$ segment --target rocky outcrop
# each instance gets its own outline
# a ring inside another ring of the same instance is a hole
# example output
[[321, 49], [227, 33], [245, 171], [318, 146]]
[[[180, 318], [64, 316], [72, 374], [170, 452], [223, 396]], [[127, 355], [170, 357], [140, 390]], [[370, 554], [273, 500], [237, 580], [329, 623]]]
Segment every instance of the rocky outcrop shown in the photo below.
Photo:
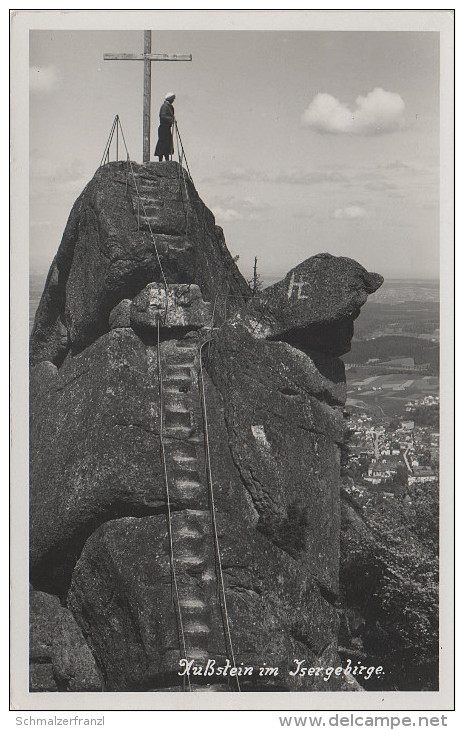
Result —
[[159, 423], [157, 385], [149, 373], [145, 346], [131, 329], [116, 329], [102, 337], [75, 357], [68, 357], [60, 369], [48, 362], [37, 365], [31, 373], [30, 444], [31, 453], [30, 480], [31, 519], [30, 528], [31, 563], [36, 583], [44, 590], [64, 595], [73, 567], [87, 536], [103, 521], [130, 514], [145, 514], [164, 509], [161, 468], [158, 445]]
[[[107, 686], [115, 690], [161, 688], [179, 684], [179, 638], [170, 590], [170, 568], [165, 516], [126, 518], [106, 523], [89, 538], [75, 570], [68, 600], [71, 608], [89, 638], [89, 642], [97, 656], [104, 656]], [[278, 666], [282, 673], [269, 682], [278, 690], [311, 688], [312, 682], [292, 681], [286, 674], [295, 656], [319, 657], [329, 646], [333, 657], [337, 654], [334, 639], [337, 626], [336, 611], [328, 607], [311, 577], [305, 570], [250, 526], [241, 526], [218, 506], [222, 566], [227, 587], [227, 603], [234, 652], [238, 666]], [[203, 573], [215, 565], [204, 546], [201, 562], [192, 562], [200, 554], [190, 549], [194, 539], [183, 536], [180, 521], [193, 532], [193, 525], [202, 532], [202, 542], [208, 542], [210, 530], [207, 522], [195, 514], [186, 521], [184, 513], [174, 512], [173, 531], [177, 538], [178, 588], [181, 596], [183, 624], [188, 657], [201, 665], [210, 657], [220, 666], [226, 665], [228, 654], [221, 613], [217, 606], [217, 586], [215, 580], [202, 578]], [[255, 675], [241, 680], [243, 687], [258, 692], [264, 682]]]
[[131, 302], [130, 313], [130, 324], [135, 329], [152, 329], [157, 327], [159, 323], [162, 330], [169, 330], [179, 335], [189, 331], [201, 329], [212, 318], [212, 308], [209, 302], [204, 302], [199, 286], [192, 284], [171, 285], [167, 287], [157, 283], [148, 284]]
[[[324, 254], [308, 259], [278, 284], [253, 297], [230, 256], [214, 220], [174, 162], [136, 166], [136, 177], [126, 179], [126, 166], [116, 162], [99, 170], [73, 208], [53, 270], [40, 306], [31, 338], [31, 578], [35, 589], [59, 596], [73, 615], [102, 674], [105, 690], [161, 690], [181, 687], [236, 690], [237, 678], [226, 682], [224, 676], [179, 678], [179, 660], [186, 656], [201, 666], [206, 660], [256, 668], [239, 681], [244, 689], [309, 690], [354, 689], [344, 678], [291, 677], [295, 657], [325, 666], [338, 662], [339, 468], [343, 437], [344, 367], [338, 357], [349, 345], [352, 324], [368, 294], [380, 285], [382, 277], [366, 272], [358, 263]], [[277, 673], [257, 674], [263, 666], [280, 668]]]
[[[229, 447], [236, 469], [256, 512], [256, 527], [276, 545], [303, 565], [329, 597], [337, 595], [339, 554], [338, 549], [339, 519], [338, 491], [340, 461], [338, 444], [343, 440], [343, 423], [336, 406], [343, 402], [343, 389], [341, 368], [332, 380], [326, 377], [310, 358], [286, 344], [253, 338], [243, 326], [231, 324], [225, 326], [213, 342], [208, 360], [208, 369], [221, 397]], [[337, 362], [333, 369], [337, 372]]]
[[[343, 607], [340, 638], [342, 656], [349, 656], [365, 663], [384, 666], [386, 672], [375, 682], [379, 691], [438, 691], [439, 642], [438, 619], [438, 484], [430, 484], [426, 491], [411, 484], [407, 498], [377, 495], [355, 488], [347, 483], [343, 486], [341, 496], [341, 554], [340, 571], [341, 595]], [[414, 672], [407, 671], [407, 667], [414, 667]]]
[[302, 350], [313, 350], [334, 356], [339, 356], [349, 351], [353, 330], [353, 322], [359, 315], [361, 307], [366, 301], [368, 294], [375, 292], [384, 280], [380, 275], [368, 272], [354, 260], [344, 257], [335, 257], [327, 253], [322, 253], [308, 259], [287, 273], [285, 278], [262, 292], [251, 301], [244, 313], [244, 317], [254, 334], [285, 341]]
[[103, 684], [94, 658], [71, 612], [61, 606], [58, 597], [35, 591], [30, 592], [30, 656], [29, 683], [31, 692], [46, 691], [102, 691]]
[[177, 164], [173, 162], [143, 165], [132, 163], [130, 167], [122, 162], [100, 167], [72, 208], [60, 247], [49, 275], [37, 312], [31, 339], [31, 363], [36, 364], [46, 359], [60, 366], [69, 348], [76, 354], [107, 331], [109, 313], [123, 298], [132, 298], [149, 283], [162, 281], [161, 265], [169, 283], [197, 284], [206, 300], [213, 302], [219, 297], [218, 307], [230, 311], [241, 301], [250, 297], [250, 292], [225, 245], [222, 229], [215, 225], [214, 217], [201, 201], [190, 179], [180, 178]]

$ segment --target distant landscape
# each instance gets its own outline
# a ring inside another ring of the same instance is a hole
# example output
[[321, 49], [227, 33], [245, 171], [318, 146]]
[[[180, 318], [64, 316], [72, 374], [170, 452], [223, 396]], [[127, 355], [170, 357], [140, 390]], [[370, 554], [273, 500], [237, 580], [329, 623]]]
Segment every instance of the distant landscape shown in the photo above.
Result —
[[346, 437], [342, 462], [342, 519], [340, 580], [346, 612], [340, 636], [340, 655], [345, 658], [357, 655], [360, 660], [381, 661], [388, 666], [391, 679], [399, 676], [406, 665], [411, 669], [408, 677], [386, 681], [385, 689], [438, 690], [438, 519], [440, 442], [439, 427], [439, 295], [438, 281], [386, 281], [363, 308], [357, 321], [351, 351], [343, 357], [346, 365], [347, 399], [345, 407]]
[[31, 273], [29, 281], [29, 332], [33, 331], [32, 330], [35, 315], [45, 284], [46, 278], [46, 274], [39, 274]]
[[404, 416], [406, 404], [429, 395], [438, 396], [439, 352], [439, 281], [392, 280], [387, 282], [368, 300], [355, 324], [355, 333], [351, 349], [343, 358], [347, 366], [348, 407], [364, 408], [367, 414], [383, 417]]

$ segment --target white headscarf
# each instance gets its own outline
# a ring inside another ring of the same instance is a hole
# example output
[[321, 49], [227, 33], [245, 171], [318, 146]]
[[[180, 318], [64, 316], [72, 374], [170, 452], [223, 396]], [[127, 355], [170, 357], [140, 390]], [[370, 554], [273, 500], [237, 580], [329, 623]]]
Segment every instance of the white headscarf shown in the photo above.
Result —
[[171, 101], [175, 98], [175, 94], [176, 93], [170, 92], [166, 94], [165, 99], [166, 100]]

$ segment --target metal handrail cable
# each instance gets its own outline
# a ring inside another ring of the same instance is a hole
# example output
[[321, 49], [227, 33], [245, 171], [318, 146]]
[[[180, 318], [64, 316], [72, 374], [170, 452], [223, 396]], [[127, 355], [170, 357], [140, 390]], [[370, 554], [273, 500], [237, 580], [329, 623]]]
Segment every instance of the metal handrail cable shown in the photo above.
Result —
[[166, 309], [167, 311], [168, 295], [168, 284], [164, 272], [151, 225], [148, 219], [145, 206], [139, 192], [135, 174], [133, 168], [132, 161], [130, 157], [125, 138], [122, 126], [118, 116], [118, 121], [120, 128], [123, 141], [127, 156], [127, 160], [129, 164], [136, 191], [136, 195], [142, 206], [143, 212], [149, 229], [157, 260], [160, 270], [166, 292]]
[[116, 126], [119, 122], [119, 117], [120, 116], [116, 115], [113, 121], [107, 141], [105, 147], [101, 161], [99, 166], [102, 166], [107, 157], [109, 161], [109, 150], [113, 139], [114, 133]]
[[[202, 348], [211, 341], [211, 337], [203, 342], [199, 348], [199, 366], [201, 386], [201, 402], [205, 431], [205, 454], [206, 470], [210, 503], [210, 508], [216, 561], [217, 567], [219, 588], [221, 596], [221, 603], [224, 627], [227, 649], [230, 655], [233, 667], [236, 668], [235, 656], [233, 648], [232, 640], [223, 573], [217, 526], [211, 465], [209, 438], [209, 433], [204, 382], [204, 377], [202, 359]], [[237, 674], [236, 677], [237, 689], [241, 693], [241, 685]]]
[[[174, 554], [173, 534], [172, 525], [171, 503], [168, 477], [163, 433], [164, 427], [164, 416], [163, 412], [164, 408], [163, 383], [161, 360], [160, 335], [160, 322], [158, 318], [157, 327], [157, 356], [159, 391], [160, 413], [160, 449], [166, 498], [168, 534], [171, 572], [171, 590], [177, 618], [180, 637], [181, 649], [185, 660], [187, 660], [187, 652], [180, 600], [178, 586]], [[187, 673], [187, 680], [189, 691], [192, 691], [189, 675]]]

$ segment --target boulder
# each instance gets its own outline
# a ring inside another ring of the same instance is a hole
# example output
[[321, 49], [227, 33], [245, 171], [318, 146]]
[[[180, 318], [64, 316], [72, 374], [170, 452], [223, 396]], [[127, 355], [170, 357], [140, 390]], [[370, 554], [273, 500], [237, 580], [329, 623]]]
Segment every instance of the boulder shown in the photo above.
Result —
[[[344, 609], [342, 613], [341, 651], [343, 656], [359, 657], [365, 663], [384, 666], [385, 673], [375, 681], [379, 691], [438, 691], [439, 637], [438, 617], [439, 591], [437, 546], [438, 542], [438, 485], [434, 483], [416, 491], [410, 487], [412, 499], [405, 501], [399, 497], [387, 497], [379, 494], [375, 497], [363, 490], [354, 490], [347, 485], [342, 487], [341, 514], [341, 553], [340, 568], [341, 596]], [[414, 667], [414, 671], [405, 671], [405, 667]]]
[[158, 425], [158, 398], [157, 383], [149, 372], [145, 346], [131, 329], [116, 329], [104, 336], [77, 356], [68, 357], [60, 369], [46, 362], [33, 368], [31, 374], [30, 457], [30, 536], [31, 568], [36, 587], [62, 595], [74, 564], [87, 536], [103, 521], [127, 514], [149, 514], [161, 508], [164, 503], [157, 431]]
[[337, 257], [324, 253], [309, 258], [287, 273], [286, 277], [254, 297], [239, 315], [255, 336], [286, 341], [302, 349], [310, 349], [334, 356], [338, 356], [349, 351], [353, 330], [353, 322], [359, 315], [361, 306], [366, 302], [368, 295], [376, 291], [384, 281], [382, 276], [366, 271], [357, 261], [344, 257]]
[[68, 609], [62, 607], [58, 598], [48, 594], [31, 590], [30, 598], [30, 691], [101, 691], [103, 687], [101, 677], [94, 658], [77, 623]]
[[31, 362], [49, 361], [56, 364], [61, 365], [69, 349], [68, 332], [64, 320], [65, 287], [63, 279], [60, 275], [55, 258], [50, 268], [43, 293], [36, 313], [30, 345]]
[[258, 529], [282, 550], [306, 566], [307, 570], [332, 599], [338, 590], [339, 545], [339, 446], [343, 440], [344, 429], [341, 407], [345, 397], [344, 369], [340, 362], [333, 362], [331, 372], [318, 367], [318, 361], [282, 342], [272, 342], [254, 338], [243, 325], [235, 323], [222, 327], [212, 342], [206, 364], [223, 410], [229, 448], [235, 467], [256, 511]]
[[122, 299], [111, 311], [109, 317], [109, 329], [128, 328], [131, 326], [131, 321], [130, 312], [132, 303], [130, 299]]
[[[169, 560], [168, 542], [165, 516], [125, 518], [103, 524], [88, 540], [74, 571], [67, 602], [85, 632], [94, 652], [102, 661], [108, 691], [122, 691], [163, 688], [180, 684], [182, 642], [179, 637]], [[255, 691], [271, 687], [277, 691], [314, 689], [314, 678], [291, 678], [288, 673], [296, 656], [307, 658], [308, 662], [319, 663], [320, 655], [331, 645], [333, 658], [336, 654], [337, 615], [335, 609], [327, 604], [307, 572], [285, 553], [275, 547], [260, 533], [231, 521], [230, 514], [219, 515], [218, 528], [227, 601], [228, 619], [236, 666], [253, 666], [253, 676], [241, 679], [242, 686]], [[201, 645], [205, 656], [214, 660], [221, 666], [227, 663], [226, 640], [221, 613], [218, 607], [216, 580], [210, 580], [201, 594], [210, 608], [206, 635]], [[177, 543], [176, 561], [178, 590], [182, 596], [198, 595], [202, 580], [188, 565], [181, 562]], [[189, 631], [189, 608], [183, 608], [183, 623], [188, 657], [195, 657], [198, 638]], [[279, 667], [278, 676], [262, 679], [258, 674], [260, 666]], [[193, 686], [204, 683], [202, 678], [192, 677]], [[182, 519], [175, 513], [172, 527], [176, 534], [176, 519]], [[201, 666], [205, 661], [197, 658], [195, 663]]]
[[62, 240], [48, 277], [43, 296], [38, 308], [30, 342], [31, 363], [36, 364], [45, 359], [60, 365], [70, 347], [75, 354], [109, 331], [109, 314], [121, 300], [134, 297], [148, 283], [162, 280], [161, 268], [170, 283], [198, 284], [206, 301], [229, 299], [229, 312], [237, 308], [252, 295], [225, 245], [222, 229], [215, 225], [214, 217], [200, 199], [188, 176], [181, 177], [180, 169], [176, 162], [138, 164], [121, 162], [114, 162], [99, 168], [72, 208]]
[[181, 284], [165, 286], [159, 283], [149, 283], [132, 301], [130, 311], [130, 320], [133, 328], [150, 329], [155, 329], [160, 321], [160, 329], [176, 329], [179, 334], [186, 331], [198, 329], [211, 324], [212, 308], [210, 304], [203, 301], [201, 292], [198, 286], [194, 284]]

